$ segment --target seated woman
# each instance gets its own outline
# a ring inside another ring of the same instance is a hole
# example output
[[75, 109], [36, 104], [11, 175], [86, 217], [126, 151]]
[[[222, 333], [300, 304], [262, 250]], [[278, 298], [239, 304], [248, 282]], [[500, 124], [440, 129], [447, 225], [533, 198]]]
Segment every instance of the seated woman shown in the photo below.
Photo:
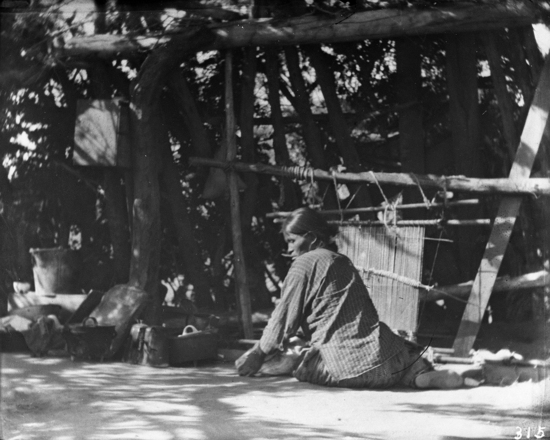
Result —
[[405, 340], [392, 332], [387, 325], [381, 322], [367, 289], [352, 262], [344, 255], [337, 253], [333, 241], [338, 229], [328, 224], [320, 214], [308, 208], [300, 208], [285, 219], [282, 230], [291, 255], [294, 261], [283, 284], [281, 300], [277, 305], [259, 343], [236, 361], [237, 372], [242, 376], [291, 374], [301, 381], [333, 387], [364, 388], [385, 388], [399, 384], [415, 388], [456, 388], [463, 385], [463, 378], [455, 372], [434, 370], [433, 365], [422, 356], [422, 348]]

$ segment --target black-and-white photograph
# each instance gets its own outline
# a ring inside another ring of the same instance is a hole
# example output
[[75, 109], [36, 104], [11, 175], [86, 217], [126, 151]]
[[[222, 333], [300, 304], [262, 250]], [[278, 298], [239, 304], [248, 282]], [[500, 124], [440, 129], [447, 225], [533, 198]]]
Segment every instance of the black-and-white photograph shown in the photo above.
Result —
[[497, 440], [550, 439], [550, 9], [550, 0], [0, 0], [0, 440], [265, 440], [269, 439], [402, 440]]

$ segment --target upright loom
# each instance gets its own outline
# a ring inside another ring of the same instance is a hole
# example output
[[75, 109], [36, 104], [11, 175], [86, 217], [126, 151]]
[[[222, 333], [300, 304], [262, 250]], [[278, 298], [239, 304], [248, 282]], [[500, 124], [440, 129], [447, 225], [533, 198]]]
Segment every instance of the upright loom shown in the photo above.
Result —
[[405, 332], [411, 337], [416, 332], [418, 323], [419, 291], [414, 281], [420, 282], [421, 278], [425, 228], [420, 226], [408, 226], [390, 229], [386, 226], [370, 226], [342, 225], [337, 238], [337, 243], [339, 251], [350, 258], [353, 263], [358, 269], [377, 309], [381, 320], [391, 328], [401, 333]]

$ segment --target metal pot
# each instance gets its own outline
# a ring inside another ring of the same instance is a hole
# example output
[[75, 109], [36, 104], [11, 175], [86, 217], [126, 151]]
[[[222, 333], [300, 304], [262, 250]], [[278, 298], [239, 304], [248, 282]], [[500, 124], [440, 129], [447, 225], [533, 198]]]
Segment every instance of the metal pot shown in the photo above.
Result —
[[75, 358], [84, 359], [97, 359], [102, 361], [105, 356], [108, 352], [111, 346], [113, 340], [117, 334], [114, 325], [104, 326], [99, 326], [96, 319], [92, 317], [84, 318], [82, 325], [69, 325], [64, 328], [62, 335], [66, 342], [68, 351], [74, 361]]

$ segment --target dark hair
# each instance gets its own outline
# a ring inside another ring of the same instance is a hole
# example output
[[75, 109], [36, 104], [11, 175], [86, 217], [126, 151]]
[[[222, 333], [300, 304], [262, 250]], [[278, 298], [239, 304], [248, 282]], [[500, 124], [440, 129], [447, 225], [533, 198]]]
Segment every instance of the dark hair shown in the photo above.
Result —
[[338, 232], [337, 226], [328, 224], [324, 217], [313, 209], [307, 207], [303, 207], [295, 210], [287, 217], [285, 219], [282, 226], [282, 233], [290, 233], [303, 236], [310, 233], [316, 236], [323, 244], [327, 248], [336, 251], [337, 247], [333, 240]]

